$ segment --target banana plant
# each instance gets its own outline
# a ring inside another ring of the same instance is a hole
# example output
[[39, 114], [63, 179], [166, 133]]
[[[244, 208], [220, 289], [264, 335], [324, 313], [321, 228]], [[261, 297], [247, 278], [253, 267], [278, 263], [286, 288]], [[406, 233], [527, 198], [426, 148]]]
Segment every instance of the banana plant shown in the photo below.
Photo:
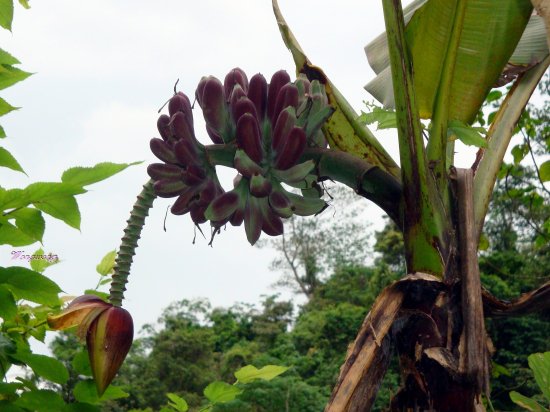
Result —
[[[296, 80], [283, 70], [275, 73], [268, 81], [261, 73], [249, 78], [239, 67], [231, 70], [223, 81], [209, 75], [201, 79], [193, 95], [204, 118], [211, 144], [201, 143], [195, 131], [192, 98], [175, 90], [157, 124], [160, 137], [152, 139], [149, 146], [159, 161], [148, 166], [149, 178], [131, 213], [116, 262], [108, 303], [84, 295], [49, 322], [54, 329], [78, 325], [87, 342], [99, 393], [105, 391], [129, 349], [132, 338], [131, 316], [121, 308], [132, 260], [145, 218], [156, 196], [175, 199], [170, 211], [176, 215], [189, 214], [196, 226], [210, 223], [211, 244], [225, 225], [242, 226], [251, 245], [263, 234], [276, 237], [284, 232], [284, 220], [294, 215], [315, 216], [328, 206], [323, 197], [323, 180], [338, 181], [379, 206], [400, 227], [404, 234], [407, 276], [380, 292], [347, 355], [326, 411], [369, 411], [388, 365], [392, 346], [398, 350], [404, 383], [392, 401], [392, 410], [472, 411], [482, 409], [481, 395], [489, 396], [490, 350], [484, 324], [485, 316], [516, 316], [549, 307], [550, 283], [511, 302], [502, 302], [484, 290], [479, 279], [477, 247], [495, 180], [519, 117], [550, 62], [543, 16], [535, 16], [530, 0], [416, 0], [403, 11], [400, 0], [382, 0], [387, 31], [365, 49], [377, 77], [366, 87], [384, 106], [395, 109], [400, 153], [399, 163], [392, 158], [321, 69], [310, 62], [286, 22], [275, 0], [272, 5], [282, 37], [296, 64]], [[509, 81], [514, 82], [484, 138], [471, 126], [491, 88]], [[454, 166], [454, 135], [480, 147], [472, 168], [461, 169]], [[224, 188], [217, 177], [216, 166], [232, 167], [237, 172], [231, 189]]]

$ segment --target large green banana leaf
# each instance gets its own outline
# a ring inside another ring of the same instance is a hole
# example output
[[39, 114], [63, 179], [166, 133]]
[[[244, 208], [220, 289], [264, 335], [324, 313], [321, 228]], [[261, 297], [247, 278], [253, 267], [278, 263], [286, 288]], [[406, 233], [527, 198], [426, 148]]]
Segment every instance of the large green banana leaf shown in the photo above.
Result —
[[[542, 60], [548, 53], [543, 23], [536, 15], [531, 18], [532, 6], [529, 0], [467, 0], [465, 19], [460, 39], [451, 91], [449, 118], [469, 123], [473, 120], [487, 94], [499, 78], [507, 63], [529, 66]], [[415, 92], [421, 118], [431, 118], [435, 99], [452, 29], [457, 0], [416, 0], [404, 10], [407, 24], [405, 33], [414, 69]], [[387, 107], [394, 107], [393, 92], [387, 45], [384, 33], [367, 46], [366, 50], [370, 65], [378, 76], [365, 87], [373, 96]]]

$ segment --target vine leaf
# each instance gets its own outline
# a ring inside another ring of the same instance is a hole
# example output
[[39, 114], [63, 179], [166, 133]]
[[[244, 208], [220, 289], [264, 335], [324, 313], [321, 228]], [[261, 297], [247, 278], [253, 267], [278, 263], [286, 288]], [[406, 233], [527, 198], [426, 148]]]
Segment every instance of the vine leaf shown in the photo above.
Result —
[[267, 365], [259, 369], [252, 365], [247, 365], [236, 371], [234, 375], [237, 379], [239, 383], [248, 383], [252, 382], [256, 380], [264, 380], [268, 381], [271, 380], [285, 372], [289, 369], [288, 367], [275, 365]]
[[69, 169], [64, 172], [61, 178], [62, 182], [69, 183], [81, 186], [86, 186], [106, 179], [120, 172], [130, 166], [139, 164], [142, 162], [135, 162], [127, 164], [119, 164], [107, 162], [100, 163], [92, 167], [74, 167]]
[[[0, 147], [0, 167], [5, 167], [15, 171], [25, 173], [23, 169], [16, 159], [15, 158], [9, 151], [2, 147]], [[3, 99], [0, 99], [0, 108], [1, 106], [1, 100]]]
[[216, 381], [211, 383], [205, 388], [204, 393], [205, 396], [212, 404], [229, 402], [235, 399], [242, 391], [242, 390], [236, 387], [225, 382], [220, 381]]

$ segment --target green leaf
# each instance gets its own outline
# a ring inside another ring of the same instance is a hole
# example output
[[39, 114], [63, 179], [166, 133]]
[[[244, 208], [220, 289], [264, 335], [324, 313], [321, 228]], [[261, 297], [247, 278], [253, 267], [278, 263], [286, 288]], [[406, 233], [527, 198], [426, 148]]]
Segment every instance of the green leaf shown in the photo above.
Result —
[[23, 387], [22, 383], [12, 382], [8, 383], [0, 382], [0, 394], [12, 394]]
[[28, 0], [19, 0], [19, 3], [26, 9], [30, 9], [30, 6]]
[[110, 275], [112, 272], [115, 264], [115, 260], [117, 255], [116, 250], [115, 250], [108, 252], [102, 259], [100, 263], [96, 266], [96, 270], [100, 275], [105, 276]]
[[60, 262], [57, 255], [52, 253], [46, 254], [44, 252], [41, 248], [33, 253], [33, 257], [30, 261], [31, 269], [39, 273], [43, 273], [45, 269]]
[[18, 64], [21, 62], [20, 61], [11, 55], [11, 54], [0, 48], [0, 64], [11, 65]]
[[81, 217], [77, 201], [74, 196], [65, 196], [57, 198], [34, 203], [34, 206], [53, 217], [63, 221], [68, 225], [76, 229], [80, 229]]
[[8, 268], [0, 268], [0, 284], [4, 284], [14, 295], [18, 299], [25, 299], [37, 303], [52, 306], [59, 305], [58, 293], [62, 291], [57, 284], [48, 278], [38, 273], [23, 267], [13, 266]]
[[4, 286], [0, 284], [0, 317], [4, 319], [4, 321], [13, 319], [17, 314], [17, 307], [13, 296], [11, 292]]
[[101, 411], [100, 407], [86, 403], [76, 402], [75, 403], [71, 403], [66, 405], [64, 412], [101, 412]]
[[[29, 77], [32, 74], [8, 65], [0, 65], [0, 90], [8, 87]], [[6, 0], [0, 0], [1, 2]]]
[[63, 197], [86, 193], [86, 190], [80, 186], [71, 184], [55, 182], [35, 182], [23, 189], [9, 189], [11, 190], [0, 189], [0, 210], [4, 210], [23, 207], [32, 204], [39, 204]]
[[86, 294], [94, 295], [97, 296], [106, 301], [108, 301], [109, 293], [102, 292], [95, 289], [87, 289], [83, 292]]
[[[490, 244], [489, 239], [486, 235], [482, 233], [479, 240], [478, 249], [481, 251], [485, 251], [489, 249]], [[493, 371], [495, 370], [494, 368]]]
[[536, 381], [539, 387], [544, 395], [550, 404], [550, 351], [543, 353], [537, 353], [533, 354], [528, 357], [528, 362], [529, 366], [532, 370]]
[[2, 147], [0, 147], [0, 167], [5, 167], [15, 171], [25, 173], [24, 171], [18, 162], [9, 151]]
[[0, 138], [5, 138], [6, 136], [6, 134], [4, 129], [1, 125], [0, 128]]
[[484, 132], [484, 128], [475, 128], [467, 125], [463, 122], [458, 120], [452, 120], [448, 122], [448, 131], [447, 135], [450, 140], [454, 140], [457, 138], [463, 143], [467, 145], [487, 148], [487, 142], [480, 132]]
[[13, 0], [0, 0], [0, 26], [3, 28], [11, 31], [11, 26], [13, 18]]
[[41, 212], [39, 210], [32, 208], [22, 208], [11, 213], [10, 215], [15, 217], [15, 221], [17, 228], [27, 235], [32, 238], [36, 241], [42, 242], [42, 240], [45, 228], [45, 222]]
[[512, 148], [511, 153], [513, 157], [514, 161], [514, 164], [517, 165], [522, 161], [529, 152], [529, 149], [527, 145], [517, 145]]
[[518, 405], [529, 411], [536, 412], [547, 412], [547, 410], [540, 405], [533, 399], [525, 396], [515, 391], [511, 391], [509, 395], [511, 400]]
[[8, 401], [0, 400], [0, 410], [3, 412], [26, 412], [26, 411], [16, 406], [10, 401]]
[[235, 372], [235, 376], [239, 383], [248, 383], [252, 382], [256, 380], [264, 380], [269, 381], [287, 371], [289, 368], [284, 366], [272, 365], [267, 365], [259, 369], [258, 369], [252, 365], [247, 365]]
[[0, 230], [0, 244], [8, 244], [14, 246], [23, 246], [32, 244], [36, 242], [34, 238], [29, 236], [17, 227], [6, 221], [6, 222], [1, 223]]
[[204, 393], [205, 396], [212, 404], [229, 402], [235, 399], [242, 391], [242, 390], [234, 386], [224, 382], [216, 381], [211, 383], [205, 388]]
[[550, 181], [550, 160], [548, 161], [546, 161], [540, 165], [539, 170], [541, 180], [544, 182]]
[[189, 408], [187, 403], [184, 399], [173, 393], [167, 393], [166, 396], [170, 399], [171, 403], [169, 405], [175, 409], [179, 412], [186, 412]]
[[82, 186], [89, 185], [106, 179], [120, 172], [130, 166], [139, 164], [142, 162], [136, 162], [128, 164], [119, 164], [106, 162], [104, 163], [100, 163], [92, 167], [74, 167], [67, 170], [63, 173], [61, 180], [66, 183], [70, 183]]
[[486, 102], [487, 103], [489, 103], [497, 100], [501, 98], [503, 94], [502, 93], [501, 91], [497, 90], [493, 90], [487, 95]]
[[[501, 0], [497, 4], [481, 0], [469, 0], [465, 13], [462, 32], [460, 37], [450, 94], [449, 119], [458, 119], [468, 124], [473, 121], [489, 91], [496, 82], [516, 48], [531, 16], [532, 6], [529, 0]], [[457, 0], [439, 1], [414, 2], [415, 11], [406, 27], [405, 35], [414, 70], [414, 85], [417, 104], [422, 118], [431, 118], [435, 100], [439, 87], [453, 25]], [[384, 33], [366, 47], [369, 62], [378, 76], [366, 86], [367, 90], [386, 107], [394, 107], [393, 92], [386, 37]], [[522, 64], [532, 64], [531, 58]], [[407, 7], [406, 12], [414, 11]]]
[[20, 109], [17, 107], [11, 106], [9, 103], [4, 100], [5, 99], [0, 98], [0, 116], [2, 116], [14, 110]]
[[65, 403], [59, 394], [51, 390], [34, 390], [32, 391], [24, 392], [18, 400], [13, 403], [20, 407], [28, 409], [35, 412], [58, 412], [64, 410]]
[[107, 387], [104, 393], [101, 397], [98, 397], [97, 392], [96, 386], [93, 380], [84, 380], [77, 383], [73, 391], [75, 399], [81, 402], [93, 404], [97, 404], [103, 401], [115, 399], [124, 398], [130, 395], [124, 391], [119, 387], [111, 385]]
[[77, 353], [74, 357], [71, 364], [73, 368], [78, 374], [88, 376], [92, 376], [92, 371], [91, 366], [89, 360], [88, 352], [86, 350], [82, 350]]
[[34, 354], [29, 352], [27, 353], [19, 353], [13, 356], [14, 358], [23, 362], [33, 369], [36, 375], [56, 383], [62, 384], [66, 383], [69, 377], [68, 371], [61, 361], [45, 355]]
[[362, 112], [361, 116], [359, 116], [358, 120], [365, 123], [369, 125], [376, 122], [378, 123], [377, 128], [378, 130], [383, 129], [393, 128], [397, 128], [397, 119], [395, 111], [386, 109], [380, 107], [372, 106], [372, 111], [368, 112], [369, 113]]

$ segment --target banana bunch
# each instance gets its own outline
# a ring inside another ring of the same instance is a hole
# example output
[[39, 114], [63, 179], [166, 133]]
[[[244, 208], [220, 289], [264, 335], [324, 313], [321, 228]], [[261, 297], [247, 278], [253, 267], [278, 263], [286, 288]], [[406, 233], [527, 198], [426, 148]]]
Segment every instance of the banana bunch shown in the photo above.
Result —
[[157, 121], [157, 127], [162, 139], [154, 138], [149, 142], [152, 152], [165, 163], [156, 163], [149, 165], [147, 170], [149, 175], [155, 182], [153, 187], [156, 194], [161, 197], [178, 197], [176, 201], [171, 208], [171, 212], [176, 215], [182, 215], [189, 212], [191, 217], [195, 224], [200, 224], [207, 221], [204, 214], [207, 208], [213, 200], [224, 192], [220, 184], [214, 167], [207, 162], [205, 148], [195, 137], [191, 104], [187, 96], [181, 92], [174, 95], [170, 100], [168, 105], [169, 115], [162, 114]]
[[[194, 96], [202, 109], [208, 135], [215, 144], [233, 145], [236, 149], [233, 164], [238, 173], [232, 190], [225, 192], [218, 181], [214, 166], [209, 164], [205, 147], [198, 142], [194, 134], [190, 100], [183, 94], [178, 92], [169, 102], [169, 116], [163, 115], [159, 118], [158, 127], [162, 139], [151, 139], [151, 151], [165, 163], [149, 165], [148, 173], [155, 182], [154, 189], [160, 197], [179, 196], [171, 210], [175, 214], [190, 213], [194, 223], [199, 224], [209, 220], [214, 229], [214, 234], [227, 223], [238, 226], [244, 222], [247, 238], [252, 245], [258, 240], [262, 231], [272, 237], [283, 233], [283, 219], [296, 215], [307, 216], [319, 213], [326, 207], [314, 173], [315, 164], [312, 160], [298, 162], [306, 147], [326, 147], [326, 141], [320, 127], [332, 113], [322, 84], [315, 80], [311, 82], [301, 76], [293, 83], [287, 73], [281, 70], [273, 75], [269, 84], [261, 74], [256, 74], [249, 81], [242, 69], [236, 68], [228, 73], [223, 82], [212, 76], [202, 77]], [[282, 184], [301, 189], [304, 197], [286, 189]]]

